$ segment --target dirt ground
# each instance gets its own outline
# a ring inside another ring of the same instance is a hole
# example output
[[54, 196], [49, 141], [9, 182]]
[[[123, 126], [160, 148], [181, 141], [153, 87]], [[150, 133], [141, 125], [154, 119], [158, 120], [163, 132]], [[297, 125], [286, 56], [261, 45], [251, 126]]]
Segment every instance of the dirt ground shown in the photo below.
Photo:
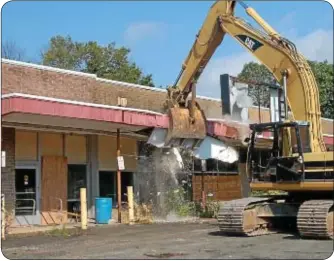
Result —
[[331, 256], [334, 250], [333, 241], [327, 240], [318, 241], [312, 240], [303, 240], [292, 234], [279, 234], [250, 238], [227, 237], [220, 234], [217, 225], [213, 223], [197, 224], [172, 224], [134, 225], [135, 226], [119, 225], [89, 228], [85, 233], [76, 233], [70, 237], [62, 233], [49, 235], [39, 235], [23, 237], [17, 237], [11, 236], [2, 242], [2, 254], [9, 259], [160, 259], [276, 259], [325, 259]]

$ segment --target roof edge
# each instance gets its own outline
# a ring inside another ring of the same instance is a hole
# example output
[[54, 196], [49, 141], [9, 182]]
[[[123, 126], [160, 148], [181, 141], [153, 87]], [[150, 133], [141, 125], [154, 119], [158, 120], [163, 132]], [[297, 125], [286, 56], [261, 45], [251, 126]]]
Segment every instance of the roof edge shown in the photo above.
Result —
[[50, 71], [57, 72], [61, 73], [74, 75], [88, 77], [93, 78], [97, 78], [95, 74], [92, 74], [74, 71], [70, 70], [62, 69], [54, 67], [41, 65], [19, 61], [11, 60], [2, 58], [1, 61], [4, 63], [16, 65], [26, 67], [33, 68], [37, 69]]
[[79, 101], [62, 99], [49, 97], [33, 95], [20, 93], [8, 93], [10, 94], [6, 94], [2, 95], [1, 99], [6, 99], [18, 97], [19, 98], [23, 98], [39, 100], [54, 102], [71, 104], [91, 107], [102, 108], [119, 110], [128, 111], [138, 112], [143, 113], [152, 114], [160, 116], [166, 115], [165, 114], [149, 110], [126, 107], [123, 107], [108, 105], [92, 103], [83, 102]]
[[[65, 74], [69, 74], [79, 76], [94, 78], [98, 81], [103, 82], [110, 83], [115, 85], [129, 87], [134, 88], [138, 88], [156, 92], [167, 92], [167, 90], [156, 87], [147, 86], [138, 84], [124, 82], [113, 80], [98, 77], [94, 74], [85, 73], [81, 72], [78, 72], [71, 70], [62, 69], [54, 67], [25, 62], [6, 59], [2, 58], [1, 61], [4, 63], [16, 65], [26, 67], [33, 68], [41, 70], [51, 71]], [[203, 96], [197, 95], [197, 98], [204, 100], [208, 100], [220, 102], [221, 101], [220, 99]]]
[[[1, 58], [1, 61], [5, 63], [10, 64], [27, 67], [43, 70], [52, 71], [61, 73], [74, 75], [87, 77], [94, 78], [98, 81], [114, 84], [115, 85], [128, 87], [145, 89], [150, 91], [161, 92], [167, 92], [167, 90], [156, 87], [147, 86], [143, 85], [124, 82], [102, 78], [97, 77], [95, 74], [84, 73], [71, 70], [62, 69], [54, 67], [25, 62], [12, 60], [3, 58]], [[197, 95], [197, 98], [204, 100], [214, 101], [219, 102], [221, 102], [221, 99], [214, 98], [210, 97]], [[334, 119], [324, 118], [322, 117], [323, 120], [334, 122]], [[261, 107], [261, 110], [269, 110], [269, 108], [267, 108]], [[258, 106], [251, 106], [251, 108], [258, 108]]]

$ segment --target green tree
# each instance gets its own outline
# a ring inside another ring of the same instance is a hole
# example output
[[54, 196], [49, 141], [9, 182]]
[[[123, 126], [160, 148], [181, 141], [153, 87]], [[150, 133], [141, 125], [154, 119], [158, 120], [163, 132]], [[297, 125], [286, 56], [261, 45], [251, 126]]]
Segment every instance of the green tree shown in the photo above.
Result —
[[42, 52], [42, 61], [43, 65], [45, 65], [64, 69], [73, 70], [77, 70], [75, 71], [81, 70], [81, 66], [84, 46], [84, 44], [80, 43], [73, 42], [70, 36], [65, 37], [59, 36], [55, 36], [50, 39], [48, 51]]
[[[311, 67], [316, 79], [318, 85], [319, 91], [320, 101], [322, 116], [323, 117], [334, 119], [334, 110], [333, 106], [334, 102], [333, 91], [333, 64], [329, 64], [328, 61], [320, 62], [312, 61], [308, 61]], [[241, 80], [250, 81], [254, 81], [273, 85], [277, 84], [272, 74], [264, 65], [253, 62], [245, 64], [242, 71], [238, 76]], [[255, 105], [261, 104], [261, 106], [268, 107], [270, 102], [270, 95], [267, 87], [259, 85], [249, 84], [249, 93], [253, 100]]]
[[[258, 83], [263, 83], [268, 84], [275, 85], [276, 83], [275, 79], [272, 74], [264, 65], [254, 62], [250, 62], [245, 64], [242, 71], [238, 76], [240, 80], [257, 82]], [[249, 84], [249, 94], [253, 101], [256, 106], [260, 105], [268, 108], [270, 103], [270, 97], [269, 88], [260, 84]]]
[[145, 85], [154, 87], [153, 79], [151, 74], [145, 75], [137, 65], [129, 60], [130, 49], [123, 47], [116, 47], [114, 41], [106, 46], [100, 46], [96, 41], [80, 42], [76, 42], [69, 36], [56, 36], [51, 38], [48, 49], [42, 53], [42, 61], [43, 65], [95, 74], [99, 77], [109, 79]]
[[322, 117], [334, 119], [334, 96], [333, 91], [334, 93], [334, 89], [333, 80], [334, 82], [333, 71], [334, 71], [333, 64], [329, 64], [327, 60], [323, 62], [308, 61], [315, 75], [319, 90], [319, 96], [320, 100]]

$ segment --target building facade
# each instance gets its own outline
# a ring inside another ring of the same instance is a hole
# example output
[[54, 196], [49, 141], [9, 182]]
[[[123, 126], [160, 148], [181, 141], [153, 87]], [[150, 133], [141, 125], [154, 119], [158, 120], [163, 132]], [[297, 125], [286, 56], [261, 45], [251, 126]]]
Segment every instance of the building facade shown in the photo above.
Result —
[[[134, 184], [137, 172], [139, 143], [145, 142], [152, 128], [168, 128], [168, 118], [164, 113], [165, 90], [99, 78], [94, 75], [2, 59], [2, 104], [1, 151], [4, 152], [1, 171], [1, 190], [5, 196], [6, 210], [13, 224], [51, 224], [66, 221], [69, 217], [68, 212], [75, 213], [79, 210], [80, 187], [87, 187], [89, 217], [95, 218], [95, 197], [112, 197], [115, 206], [117, 201], [116, 178], [117, 165], [116, 152], [116, 131], [120, 131], [121, 154], [124, 158], [125, 168], [122, 172], [122, 190], [126, 192], [126, 186]], [[228, 123], [223, 115], [221, 101], [200, 96], [198, 100], [208, 119], [208, 134], [235, 146], [240, 146], [240, 140], [247, 131], [247, 125], [238, 122]], [[332, 121], [323, 119], [326, 142], [329, 147], [333, 146], [332, 132]], [[249, 108], [247, 112], [249, 118], [256, 121], [257, 113], [256, 108]], [[262, 121], [270, 120], [269, 111], [263, 110], [261, 113]], [[238, 171], [230, 170], [233, 175], [238, 176]], [[263, 136], [264, 140], [271, 138]], [[125, 194], [121, 200], [126, 200]]]

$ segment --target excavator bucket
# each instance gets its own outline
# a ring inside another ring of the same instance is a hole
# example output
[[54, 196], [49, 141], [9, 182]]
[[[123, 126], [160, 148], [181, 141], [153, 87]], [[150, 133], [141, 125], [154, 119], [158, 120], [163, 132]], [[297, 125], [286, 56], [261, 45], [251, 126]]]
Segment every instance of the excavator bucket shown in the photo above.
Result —
[[190, 110], [187, 108], [169, 108], [169, 126], [165, 140], [165, 146], [178, 146], [185, 147], [193, 149], [198, 148], [202, 140], [203, 141], [207, 134], [206, 118], [202, 110], [200, 110], [196, 105], [193, 112], [193, 121], [191, 121], [190, 114]]

